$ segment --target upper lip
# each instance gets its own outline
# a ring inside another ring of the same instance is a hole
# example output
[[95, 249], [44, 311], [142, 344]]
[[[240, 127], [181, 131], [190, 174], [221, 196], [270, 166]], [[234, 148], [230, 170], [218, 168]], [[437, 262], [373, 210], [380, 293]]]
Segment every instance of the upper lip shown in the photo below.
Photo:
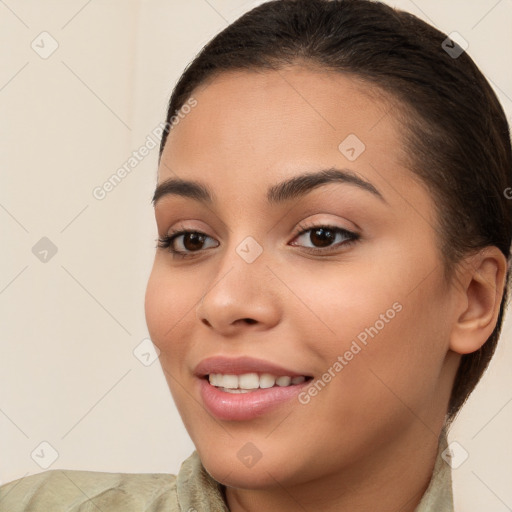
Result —
[[202, 360], [194, 369], [194, 374], [200, 377], [204, 377], [210, 374], [239, 375], [247, 373], [267, 373], [276, 376], [307, 376], [306, 374], [287, 369], [277, 364], [267, 361], [246, 356], [238, 357], [214, 356]]

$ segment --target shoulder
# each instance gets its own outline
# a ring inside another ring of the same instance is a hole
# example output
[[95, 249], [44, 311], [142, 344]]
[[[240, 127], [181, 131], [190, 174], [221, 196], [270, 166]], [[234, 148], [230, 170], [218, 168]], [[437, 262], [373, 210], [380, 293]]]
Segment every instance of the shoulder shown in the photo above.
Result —
[[171, 474], [155, 473], [113, 473], [89, 471], [53, 469], [21, 478], [0, 486], [0, 511], [5, 512], [22, 512], [28, 510], [32, 512], [77, 512], [87, 510], [107, 510], [111, 512], [133, 512], [143, 510], [150, 512], [168, 512], [179, 511], [176, 490], [176, 476]]

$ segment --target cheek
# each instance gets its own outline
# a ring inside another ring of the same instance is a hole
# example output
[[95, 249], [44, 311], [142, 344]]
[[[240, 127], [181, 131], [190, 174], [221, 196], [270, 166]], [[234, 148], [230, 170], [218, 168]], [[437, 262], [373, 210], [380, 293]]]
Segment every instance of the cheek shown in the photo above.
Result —
[[352, 340], [358, 337], [364, 340], [368, 330], [374, 332], [376, 327], [379, 332], [387, 330], [390, 323], [396, 322], [406, 293], [403, 283], [399, 276], [393, 275], [393, 271], [383, 272], [382, 267], [363, 261], [352, 261], [345, 264], [329, 263], [315, 267], [311, 266], [303, 271], [288, 277], [288, 282], [293, 283], [293, 291], [303, 304], [294, 313], [294, 322], [300, 323], [301, 331], [309, 333], [305, 340], [309, 338], [316, 339], [315, 350], [331, 358], [348, 348]]
[[191, 428], [187, 421], [190, 414], [190, 407], [194, 405], [194, 401], [190, 401], [190, 393], [182, 391], [188, 386], [184, 373], [185, 367], [183, 363], [188, 345], [182, 334], [191, 331], [195, 320], [195, 304], [202, 296], [191, 286], [187, 286], [182, 277], [162, 263], [157, 261], [153, 267], [146, 289], [145, 300], [145, 314], [148, 330], [152, 341], [160, 351], [159, 360], [166, 380], [174, 401], [187, 428]]
[[[381, 247], [378, 258], [374, 253], [370, 260], [351, 261], [344, 265], [326, 265], [310, 268], [308, 272], [297, 273], [292, 280], [295, 294], [302, 298], [309, 311], [302, 310], [300, 315], [296, 313], [294, 323], [299, 324], [311, 361], [317, 361], [321, 372], [333, 367], [339, 356], [347, 355], [342, 370], [335, 371], [336, 375], [342, 375], [331, 388], [358, 402], [371, 403], [377, 407], [396, 400], [393, 390], [407, 403], [417, 403], [429, 395], [435, 387], [446, 354], [447, 324], [441, 317], [448, 309], [446, 295], [440, 279], [440, 272], [431, 272], [438, 264], [433, 251], [422, 250], [422, 257], [411, 248], [401, 253]], [[347, 398], [344, 404], [350, 406], [351, 399]]]
[[166, 351], [178, 349], [181, 333], [186, 332], [191, 322], [195, 321], [195, 306], [201, 298], [201, 291], [192, 286], [186, 277], [182, 276], [177, 272], [173, 272], [162, 264], [155, 262], [147, 285], [145, 297], [145, 316], [147, 325], [152, 341], [165, 356]]

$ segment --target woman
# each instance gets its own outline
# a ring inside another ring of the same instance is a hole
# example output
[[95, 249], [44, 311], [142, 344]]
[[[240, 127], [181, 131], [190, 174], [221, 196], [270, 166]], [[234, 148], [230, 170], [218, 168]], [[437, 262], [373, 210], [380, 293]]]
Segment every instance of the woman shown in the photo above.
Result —
[[80, 502], [101, 510], [257, 511], [350, 510], [453, 511], [447, 429], [485, 370], [497, 344], [508, 295], [512, 210], [505, 191], [512, 185], [512, 159], [509, 130], [504, 112], [487, 81], [460, 45], [412, 15], [368, 0], [273, 0], [253, 9], [215, 37], [186, 69], [171, 96], [161, 147], [157, 187], [153, 199], [159, 239], [146, 294], [146, 321], [176, 405], [197, 450], [184, 463], [178, 475], [137, 475], [54, 470], [3, 485], [8, 510], [57, 510]]

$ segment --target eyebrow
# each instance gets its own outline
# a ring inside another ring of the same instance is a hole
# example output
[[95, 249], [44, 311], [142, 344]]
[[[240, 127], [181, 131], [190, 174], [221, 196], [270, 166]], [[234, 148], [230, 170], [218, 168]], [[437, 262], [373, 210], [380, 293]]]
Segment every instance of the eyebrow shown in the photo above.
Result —
[[[374, 185], [358, 176], [355, 172], [349, 169], [330, 168], [298, 175], [270, 187], [267, 192], [267, 201], [272, 205], [282, 203], [305, 195], [320, 186], [331, 183], [343, 183], [356, 186], [372, 194], [383, 202], [387, 203], [384, 197]], [[176, 178], [169, 178], [157, 186], [152, 199], [153, 206], [164, 196], [172, 195], [189, 198], [209, 204], [216, 202], [216, 197], [209, 187], [201, 182]]]

